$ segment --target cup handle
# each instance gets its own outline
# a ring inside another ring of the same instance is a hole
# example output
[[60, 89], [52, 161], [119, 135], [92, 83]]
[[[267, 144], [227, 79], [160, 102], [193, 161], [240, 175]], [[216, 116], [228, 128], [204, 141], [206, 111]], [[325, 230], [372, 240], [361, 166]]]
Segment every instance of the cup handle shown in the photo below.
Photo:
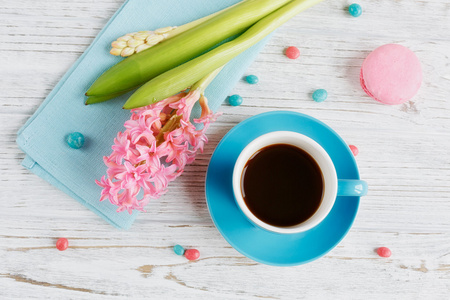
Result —
[[368, 183], [362, 180], [338, 179], [338, 187], [337, 196], [356, 196], [358, 197], [367, 195], [368, 189]]

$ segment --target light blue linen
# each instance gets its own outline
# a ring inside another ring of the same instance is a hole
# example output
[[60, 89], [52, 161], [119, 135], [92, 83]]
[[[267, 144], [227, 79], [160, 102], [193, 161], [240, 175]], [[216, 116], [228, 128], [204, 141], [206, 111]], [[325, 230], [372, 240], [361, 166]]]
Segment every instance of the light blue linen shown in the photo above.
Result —
[[[110, 44], [118, 37], [130, 32], [155, 29], [167, 26], [181, 25], [227, 7], [239, 1], [238, 0], [216, 1], [192, 0], [188, 1], [176, 0], [128, 0], [119, 9], [85, 52], [63, 77], [39, 108], [18, 133], [17, 144], [27, 155], [22, 165], [72, 197], [118, 228], [129, 229], [139, 213], [116, 212], [117, 207], [107, 201], [99, 202], [101, 188], [94, 182], [107, 173], [102, 157], [111, 154], [111, 145], [116, 134], [124, 129], [123, 124], [129, 118], [130, 112], [120, 108], [130, 94], [99, 104], [86, 106], [84, 93], [101, 73], [122, 59], [109, 54]], [[208, 88], [206, 94], [212, 111], [217, 111], [234, 86], [257, 55], [268, 38], [237, 57], [226, 66]], [[66, 135], [75, 131], [83, 133], [87, 141], [82, 149], [69, 148], [65, 141]], [[198, 114], [198, 108], [192, 114]]]

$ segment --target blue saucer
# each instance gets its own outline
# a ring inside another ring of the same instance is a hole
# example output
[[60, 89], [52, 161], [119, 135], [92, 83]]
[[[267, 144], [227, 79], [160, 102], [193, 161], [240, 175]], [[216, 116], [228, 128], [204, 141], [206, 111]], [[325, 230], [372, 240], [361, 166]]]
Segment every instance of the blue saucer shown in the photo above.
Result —
[[324, 255], [335, 247], [343, 238], [349, 230], [356, 216], [359, 204], [359, 197], [338, 197], [329, 215], [316, 227], [306, 232], [288, 235], [269, 232], [251, 224], [241, 212], [234, 200], [231, 181], [234, 164], [240, 152], [250, 141], [263, 134], [274, 131], [286, 130], [301, 133], [308, 136], [318, 142], [328, 153], [335, 165], [338, 179], [359, 179], [359, 174], [354, 157], [348, 146], [337, 133], [323, 123], [309, 116], [293, 112], [281, 111], [275, 111], [254, 116], [242, 122], [229, 131], [218, 145], [213, 154], [207, 171], [206, 182], [206, 198], [210, 214], [215, 225], [227, 242], [243, 255], [260, 263], [277, 266], [289, 266], [298, 265], [310, 262]]

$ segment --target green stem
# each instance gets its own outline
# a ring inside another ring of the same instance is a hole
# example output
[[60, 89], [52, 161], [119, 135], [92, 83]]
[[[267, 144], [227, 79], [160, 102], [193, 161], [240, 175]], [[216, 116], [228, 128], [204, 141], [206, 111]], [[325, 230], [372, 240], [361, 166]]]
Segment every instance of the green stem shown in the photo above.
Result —
[[174, 29], [167, 33], [166, 34], [165, 40], [167, 40], [184, 32], [196, 26], [205, 22], [221, 13], [222, 13], [236, 6], [241, 3], [248, 1], [249, 0], [244, 0], [242, 1], [237, 3], [222, 10], [212, 14], [199, 19], [195, 20], [191, 22], [180, 26]]
[[220, 46], [200, 56], [166, 72], [156, 77], [145, 84], [132, 95], [125, 104], [123, 108], [130, 109], [152, 104], [175, 94], [193, 84], [214, 70], [222, 66], [235, 57], [257, 43], [280, 26], [299, 13], [316, 4], [324, 0], [294, 0], [268, 15], [260, 20], [241, 35], [235, 39]]
[[205, 90], [208, 86], [220, 72], [223, 68], [224, 66], [218, 68], [194, 84], [191, 88], [193, 90], [200, 89], [200, 93], [203, 94]]

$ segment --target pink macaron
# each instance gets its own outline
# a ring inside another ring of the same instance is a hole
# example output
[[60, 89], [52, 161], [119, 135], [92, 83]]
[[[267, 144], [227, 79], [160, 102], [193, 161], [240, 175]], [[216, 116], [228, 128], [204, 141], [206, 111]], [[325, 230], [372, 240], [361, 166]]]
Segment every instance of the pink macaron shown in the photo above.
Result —
[[422, 81], [422, 70], [420, 62], [414, 52], [404, 46], [396, 44], [388, 44], [379, 47], [369, 54], [362, 64], [360, 78], [361, 86], [368, 95], [374, 99], [382, 103], [392, 105], [401, 104], [413, 98], [420, 88]]

